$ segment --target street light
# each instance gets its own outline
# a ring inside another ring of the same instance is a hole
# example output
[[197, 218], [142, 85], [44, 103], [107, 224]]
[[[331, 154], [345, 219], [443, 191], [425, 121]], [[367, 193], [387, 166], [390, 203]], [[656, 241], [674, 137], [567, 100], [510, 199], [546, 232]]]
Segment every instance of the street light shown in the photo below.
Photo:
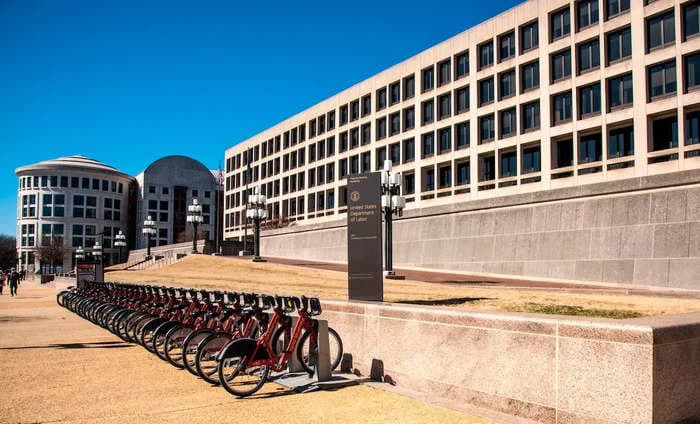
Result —
[[76, 262], [77, 262], [85, 258], [85, 252], [82, 246], [80, 246], [76, 248], [75, 252], [75, 256]]
[[268, 214], [266, 208], [266, 196], [261, 194], [260, 193], [260, 188], [256, 186], [254, 194], [248, 197], [248, 206], [246, 216], [248, 219], [253, 220], [255, 232], [254, 237], [254, 256], [252, 260], [254, 262], [265, 262], [265, 260], [260, 257], [260, 222], [268, 217]]
[[151, 254], [150, 253], [150, 241], [152, 236], [156, 234], [156, 224], [152, 219], [149, 214], [143, 224], [142, 234], [146, 235], [147, 239], [147, 252], [146, 259], [150, 259]]
[[113, 245], [119, 248], [119, 261], [121, 264], [122, 260], [122, 248], [127, 246], [126, 245], [126, 237], [120, 229], [119, 232], [115, 237], [115, 241]]
[[102, 257], [103, 254], [102, 247], [101, 243], [98, 241], [96, 241], [92, 249], [92, 253], [95, 258], [99, 261]]
[[392, 172], [392, 160], [384, 160], [384, 169], [381, 173], [381, 189], [382, 193], [381, 202], [382, 208], [384, 213], [386, 233], [385, 258], [385, 269], [384, 274], [387, 279], [404, 279], [404, 277], [396, 275], [393, 270], [392, 257], [392, 221], [394, 213], [401, 217], [402, 210], [405, 208], [405, 201], [404, 197], [400, 196], [400, 191], [402, 180], [401, 174]]
[[192, 253], [198, 253], [197, 248], [197, 228], [199, 224], [203, 221], [202, 211], [202, 207], [199, 203], [197, 198], [192, 200], [193, 204], [188, 206], [187, 222], [192, 223], [194, 229], [193, 242]]

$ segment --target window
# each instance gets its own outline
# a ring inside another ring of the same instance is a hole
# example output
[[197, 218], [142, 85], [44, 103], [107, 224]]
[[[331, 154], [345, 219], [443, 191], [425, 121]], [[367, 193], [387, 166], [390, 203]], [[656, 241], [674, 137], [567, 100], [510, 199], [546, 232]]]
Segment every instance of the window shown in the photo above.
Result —
[[607, 57], [608, 65], [632, 56], [631, 31], [630, 26], [621, 30], [608, 34], [607, 39]]
[[455, 80], [459, 79], [469, 74], [469, 52], [465, 51], [456, 55], [454, 61], [455, 59]]
[[35, 193], [30, 195], [26, 195], [22, 196], [22, 218], [29, 217], [36, 217], [36, 197]]
[[540, 145], [525, 147], [522, 152], [522, 169], [521, 174], [526, 174], [531, 173], [540, 172], [541, 168], [541, 158]]
[[71, 177], [71, 188], [79, 188], [79, 177]]
[[398, 143], [394, 143], [389, 146], [389, 151], [390, 157], [389, 157], [393, 164], [400, 164], [400, 156], [401, 148], [400, 143], [396, 142]]
[[683, 30], [684, 40], [696, 34], [700, 33], [700, 2], [693, 1], [683, 6]]
[[[371, 114], [371, 96], [372, 95], [368, 94], [362, 98], [362, 110], [361, 112], [363, 117], [368, 115]], [[384, 90], [384, 107], [386, 104], [386, 89], [381, 89]], [[379, 104], [379, 99], [380, 97], [379, 92], [378, 90], [377, 97], [377, 101]], [[380, 108], [379, 105], [378, 103], [377, 110], [381, 109]]]
[[554, 161], [553, 168], [559, 168], [572, 166], [573, 162], [573, 140], [569, 138], [564, 139], [553, 142], [553, 147], [554, 153], [553, 157]]
[[630, 0], [605, 0], [605, 12], [608, 19], [618, 15], [629, 10], [630, 10]]
[[442, 95], [438, 99], [438, 118], [439, 120], [447, 118], [451, 116], [451, 93], [447, 93]]
[[676, 115], [674, 116], [656, 119], [652, 121], [651, 151], [657, 151], [678, 147], [678, 128]]
[[517, 108], [513, 107], [500, 112], [499, 121], [500, 126], [499, 131], [499, 137], [504, 138], [509, 137], [515, 135], [517, 131], [516, 118], [516, 109]]
[[414, 97], [415, 93], [415, 77], [412, 75], [409, 76], [404, 78], [403, 83], [404, 91], [403, 96], [403, 100], [406, 100]]
[[577, 15], [577, 19], [578, 31], [592, 25], [598, 22], [599, 18], [598, 0], [584, 0], [576, 4]]
[[335, 111], [331, 111], [327, 113], [327, 126], [329, 131], [335, 129]]
[[371, 172], [371, 152], [367, 151], [368, 152], [363, 152], [361, 156], [362, 158], [362, 172], [365, 173]]
[[700, 112], [696, 111], [686, 113], [685, 128], [685, 144], [689, 145], [700, 144]]
[[649, 87], [649, 98], [653, 99], [657, 97], [675, 93], [677, 89], [676, 78], [676, 70], [675, 61], [668, 62], [653, 66], [649, 68], [649, 77], [648, 81]]
[[538, 22], [536, 21], [521, 27], [520, 39], [521, 45], [521, 53], [523, 53], [533, 49], [538, 46]]
[[504, 35], [499, 36], [499, 62], [506, 60], [515, 56], [515, 35], [514, 31]]
[[[334, 155], [335, 153], [335, 136], [334, 138], [333, 136], [326, 139], [326, 148], [327, 156], [330, 157]], [[299, 164], [302, 165], [304, 164]]]
[[670, 12], [647, 19], [647, 50], [650, 51], [654, 49], [663, 47], [674, 42], [675, 38], [674, 15], [672, 10]]
[[400, 133], [401, 129], [401, 119], [400, 112], [396, 112], [390, 115], [390, 135], [394, 135]]
[[53, 196], [50, 194], [43, 194], [42, 199], [42, 217], [49, 217], [53, 216], [53, 210], [52, 206], [53, 202]]
[[434, 69], [432, 66], [422, 70], [422, 92], [425, 92], [434, 89]]
[[439, 155], [446, 152], [450, 152], [452, 149], [451, 130], [450, 126], [439, 130], [438, 129], [439, 147]]
[[152, 185], [149, 185], [149, 193], [154, 194], [156, 193], [156, 187]]
[[479, 143], [482, 144], [486, 142], [493, 141], [495, 134], [495, 123], [494, 114], [484, 115], [486, 116], [479, 117]]
[[594, 133], [592, 134], [582, 135], [579, 139], [579, 150], [578, 163], [582, 164], [600, 161], [602, 157], [601, 148], [601, 133]]
[[[81, 188], [84, 189], [89, 189], [90, 187], [90, 179], [88, 178], [82, 178], [81, 181]], [[149, 193], [155, 193], [155, 187], [153, 186], [149, 186]], [[151, 187], [153, 187], [153, 191], [151, 191]]]
[[435, 168], [431, 167], [430, 168], [424, 169], [423, 182], [423, 191], [431, 191], [435, 189], [435, 180], [434, 169]]
[[[386, 138], [387, 134], [387, 120], [385, 116], [376, 120], [376, 140], [380, 140]], [[364, 130], [367, 125], [363, 125], [363, 136], [362, 145], [370, 143], [369, 137], [365, 137], [365, 132]]]
[[401, 94], [400, 83], [401, 82], [397, 81], [390, 85], [390, 105], [393, 105], [401, 101]]
[[[371, 123], [367, 123], [362, 125], [361, 130], [361, 144], [366, 145], [371, 143]], [[385, 138], [386, 134], [386, 118], [384, 117], [379, 119], [378, 119], [376, 123], [377, 139]]]
[[413, 106], [403, 110], [403, 130], [406, 131], [414, 128], [415, 126], [415, 111]]
[[452, 174], [451, 176], [452, 171], [451, 167], [448, 163], [447, 165], [443, 165], [439, 167], [439, 179], [438, 183], [440, 189], [447, 188], [451, 186], [452, 178]]
[[457, 186], [470, 184], [470, 166], [469, 162], [462, 162], [456, 164], [456, 184]]
[[469, 86], [458, 88], [455, 92], [455, 114], [463, 113], [469, 110]]
[[407, 195], [410, 194], [414, 194], [415, 192], [415, 176], [413, 173], [403, 174], [403, 193]]
[[634, 155], [634, 145], [633, 126], [628, 127], [613, 129], [609, 131], [608, 140], [608, 159]]
[[60, 179], [60, 187], [65, 188], [69, 187], [68, 186], [68, 177], [66, 176], [61, 176]]
[[[350, 157], [350, 173], [351, 175], [358, 174], [359, 172], [359, 156], [357, 155], [353, 155], [355, 156]], [[311, 182], [310, 185], [311, 187]]]
[[506, 71], [499, 74], [499, 99], [503, 99], [511, 97], [515, 95], [516, 91], [515, 75], [515, 71], [514, 69]]
[[491, 40], [485, 43], [484, 43], [479, 46], [479, 69], [483, 69], [489, 67], [493, 65], [494, 55], [493, 48], [493, 41]]
[[609, 79], [608, 85], [609, 93], [608, 91], [609, 109], [612, 110], [624, 106], [632, 104], [633, 100], [632, 73]]
[[343, 105], [339, 107], [340, 119], [340, 126], [344, 125], [348, 123], [348, 107], [347, 105]]
[[348, 168], [347, 167], [347, 159], [341, 159], [339, 162], [339, 175], [341, 179], [345, 178], [347, 175]]
[[569, 49], [552, 54], [552, 81], [555, 82], [570, 77], [571, 73], [571, 53]]
[[696, 88], [700, 85], [700, 54], [696, 53], [685, 57], [684, 61], [685, 69], [684, 75], [685, 77], [685, 90], [689, 91]]
[[584, 117], [595, 114], [599, 114], [601, 109], [601, 101], [600, 84], [596, 83], [588, 86], [582, 87], [579, 93], [579, 100], [580, 116]]
[[387, 92], [386, 87], [382, 87], [381, 89], [377, 90], [376, 95], [376, 110], [378, 111], [384, 109], [387, 105]]
[[529, 103], [522, 105], [522, 120], [523, 132], [533, 131], [540, 128], [540, 107], [539, 100]]
[[486, 79], [479, 81], [479, 94], [480, 102], [479, 106], [493, 102], [494, 98], [494, 81], [493, 77], [491, 77]]
[[567, 5], [567, 7], [551, 14], [550, 20], [551, 36], [551, 40], [553, 41], [563, 37], [570, 33], [570, 11]]
[[598, 39], [596, 39], [591, 41], [579, 44], [578, 47], [578, 72], [583, 73], [599, 67], [600, 60], [599, 43]]
[[[359, 100], [355, 100], [350, 103], [350, 120], [353, 121], [359, 119]], [[310, 137], [312, 137], [311, 134]]]
[[455, 125], [456, 144], [456, 148], [460, 149], [469, 147], [470, 143], [470, 125], [469, 121], [465, 121], [467, 122], [462, 122]]
[[569, 92], [561, 93], [553, 96], [553, 117], [554, 125], [565, 122], [571, 120], [572, 114], [572, 96], [570, 90]]
[[505, 178], [517, 176], [517, 152], [513, 151], [501, 153], [500, 168], [500, 178]]
[[407, 163], [413, 161], [415, 158], [415, 142], [414, 138], [410, 138], [403, 141], [403, 163]]
[[522, 78], [521, 84], [523, 93], [534, 89], [539, 87], [539, 61], [535, 61], [521, 66], [521, 72], [522, 73], [521, 80]]
[[344, 152], [348, 150], [348, 132], [346, 131], [339, 134], [339, 152]]
[[448, 60], [443, 61], [438, 64], [438, 86], [442, 86], [451, 82], [451, 64], [449, 58]]
[[421, 152], [421, 157], [424, 158], [434, 155], [435, 151], [435, 146], [434, 135], [433, 131], [422, 135], [421, 142], [422, 151]]
[[480, 170], [479, 168], [480, 176], [480, 181], [489, 181], [495, 179], [495, 160], [494, 156], [479, 157], [480, 163]]
[[422, 103], [422, 126], [434, 122], [434, 103], [432, 99]]
[[356, 127], [350, 130], [350, 147], [351, 149], [355, 148], [359, 146], [359, 128]]

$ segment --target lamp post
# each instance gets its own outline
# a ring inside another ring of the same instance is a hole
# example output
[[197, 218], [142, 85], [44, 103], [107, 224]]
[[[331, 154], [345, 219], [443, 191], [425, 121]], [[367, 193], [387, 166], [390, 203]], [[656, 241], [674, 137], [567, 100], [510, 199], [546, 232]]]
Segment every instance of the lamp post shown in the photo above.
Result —
[[260, 222], [268, 216], [266, 207], [266, 196], [261, 194], [260, 193], [260, 188], [256, 186], [254, 194], [249, 196], [246, 217], [254, 222], [254, 228], [255, 232], [254, 237], [254, 256], [252, 260], [254, 262], [265, 262], [265, 260], [260, 257]]
[[98, 241], [97, 240], [92, 248], [92, 254], [95, 258], [97, 261], [101, 261], [102, 255], [103, 255], [102, 244]]
[[147, 239], [147, 252], [146, 259], [150, 259], [151, 254], [150, 253], [150, 241], [152, 236], [156, 234], [156, 225], [149, 214], [143, 224], [142, 234], [146, 235]]
[[386, 241], [385, 250], [385, 269], [384, 274], [387, 279], [403, 279], [406, 277], [397, 275], [393, 272], [392, 244], [392, 221], [394, 213], [401, 217], [402, 210], [405, 208], [405, 201], [404, 197], [400, 196], [400, 192], [402, 177], [400, 173], [392, 172], [392, 160], [384, 160], [384, 169], [381, 174], [381, 193], [382, 191], [381, 203], [384, 214], [385, 222]]
[[193, 238], [193, 242], [192, 253], [197, 255], [197, 230], [198, 226], [203, 220], [202, 211], [202, 207], [199, 203], [197, 199], [193, 199], [192, 204], [188, 206], [187, 222], [192, 223], [194, 231]]
[[76, 264], [85, 258], [85, 252], [81, 245], [80, 246], [76, 248], [75, 253]]
[[115, 237], [115, 241], [113, 245], [119, 248], [119, 262], [122, 263], [122, 248], [127, 246], [126, 245], [126, 237], [120, 229], [119, 232]]

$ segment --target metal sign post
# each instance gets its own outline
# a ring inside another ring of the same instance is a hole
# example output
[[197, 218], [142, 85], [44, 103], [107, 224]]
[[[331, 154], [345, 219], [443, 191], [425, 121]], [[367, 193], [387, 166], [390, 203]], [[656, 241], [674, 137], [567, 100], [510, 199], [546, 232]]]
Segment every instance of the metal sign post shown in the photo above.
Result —
[[347, 229], [348, 239], [348, 291], [350, 300], [383, 301], [382, 243], [381, 232], [382, 209], [381, 204], [381, 181], [380, 172], [349, 176], [347, 189], [348, 197]]

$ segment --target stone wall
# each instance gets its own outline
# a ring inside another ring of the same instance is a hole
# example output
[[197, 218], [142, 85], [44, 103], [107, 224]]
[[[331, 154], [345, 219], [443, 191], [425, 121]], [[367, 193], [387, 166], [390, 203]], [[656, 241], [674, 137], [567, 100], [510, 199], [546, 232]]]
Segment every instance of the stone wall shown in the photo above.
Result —
[[[472, 274], [576, 281], [700, 290], [700, 199], [700, 170], [612, 182], [411, 210], [394, 223], [394, 267], [458, 271]], [[269, 256], [322, 261], [347, 262], [345, 217], [332, 222], [267, 231], [263, 233], [261, 254]]]
[[340, 334], [352, 366], [363, 375], [381, 375], [386, 381], [419, 393], [428, 398], [468, 403], [547, 423], [672, 423], [692, 417], [700, 418], [700, 326], [700, 313], [617, 321], [613, 320], [545, 316], [533, 314], [479, 313], [404, 305], [324, 301], [323, 317]]

